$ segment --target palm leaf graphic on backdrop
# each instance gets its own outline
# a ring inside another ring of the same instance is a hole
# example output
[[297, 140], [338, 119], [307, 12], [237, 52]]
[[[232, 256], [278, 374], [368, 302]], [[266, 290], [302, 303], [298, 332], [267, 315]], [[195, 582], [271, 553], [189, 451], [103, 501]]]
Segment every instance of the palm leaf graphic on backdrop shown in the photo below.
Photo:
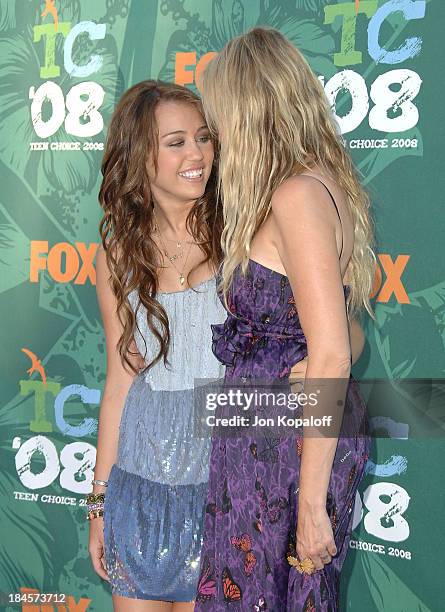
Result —
[[29, 274], [29, 265], [27, 261], [29, 254], [29, 241], [26, 236], [15, 222], [5, 222], [8, 217], [0, 203], [0, 293], [8, 290], [28, 280]]
[[[54, 540], [49, 521], [45, 516], [39, 504], [22, 502], [19, 515], [17, 511], [17, 506], [8, 503], [17, 487], [17, 480], [8, 472], [3, 469], [0, 472], [0, 495], [2, 502], [0, 509], [0, 523], [7, 528], [7, 537], [0, 538], [0, 565], [1, 587], [2, 591], [16, 592], [21, 586], [27, 586], [37, 584], [54, 584], [54, 566], [51, 553], [51, 544]], [[5, 425], [2, 420], [0, 427], [7, 426], [10, 432], [13, 424]], [[6, 464], [2, 458], [2, 467]]]
[[16, 4], [15, 0], [0, 0], [0, 32], [2, 32], [13, 28], [17, 26], [16, 15]]
[[375, 605], [375, 610], [391, 610], [391, 612], [405, 612], [405, 610], [410, 610], [418, 612], [431, 612], [430, 608], [405, 584], [383, 559], [379, 554], [372, 555], [360, 555], [360, 562], [363, 569], [364, 579], [368, 584], [369, 590]]

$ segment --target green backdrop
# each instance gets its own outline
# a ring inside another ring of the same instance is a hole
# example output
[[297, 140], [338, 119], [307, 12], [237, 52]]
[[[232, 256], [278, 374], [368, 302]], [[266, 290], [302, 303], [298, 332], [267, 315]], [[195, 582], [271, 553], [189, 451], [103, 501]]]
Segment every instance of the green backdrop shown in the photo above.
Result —
[[[371, 196], [376, 220], [378, 261], [373, 299], [378, 320], [366, 323], [367, 346], [354, 372], [362, 378], [390, 380], [394, 393], [387, 414], [397, 402], [397, 417], [373, 422], [387, 438], [377, 440], [356, 503], [352, 547], [344, 572], [343, 609], [398, 612], [444, 609], [443, 573], [444, 519], [443, 438], [418, 430], [415, 436], [409, 422], [415, 407], [395, 380], [421, 379], [421, 388], [431, 390], [427, 380], [444, 378], [445, 282], [443, 272], [443, 202], [442, 155], [444, 94], [441, 50], [444, 9], [441, 0], [142, 0], [46, 0], [0, 0], [0, 293], [2, 320], [2, 395], [0, 405], [0, 572], [1, 610], [111, 610], [110, 591], [92, 571], [88, 555], [84, 495], [89, 489], [94, 465], [98, 409], [105, 376], [104, 338], [95, 297], [94, 257], [98, 242], [100, 163], [107, 125], [120, 94], [134, 83], [150, 76], [194, 86], [206, 62], [233, 36], [259, 23], [276, 27], [300, 48], [324, 83], [346, 141]], [[443, 427], [443, 396], [438, 385], [434, 392], [433, 429]], [[67, 595], [44, 605], [16, 601], [36, 592]], [[376, 415], [385, 412], [375, 388], [370, 394]]]

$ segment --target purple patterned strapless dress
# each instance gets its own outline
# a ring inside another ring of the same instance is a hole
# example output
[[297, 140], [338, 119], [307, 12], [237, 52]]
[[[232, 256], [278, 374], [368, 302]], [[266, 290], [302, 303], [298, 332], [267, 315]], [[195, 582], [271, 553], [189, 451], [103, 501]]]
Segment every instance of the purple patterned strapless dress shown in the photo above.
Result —
[[[287, 563], [288, 545], [296, 531], [298, 508], [298, 489], [302, 435], [301, 428], [293, 434], [276, 437], [240, 435], [236, 436], [213, 436], [200, 574], [195, 610], [199, 612], [239, 611], [246, 612], [335, 612], [338, 608], [340, 571], [348, 550], [356, 491], [364, 472], [370, 446], [365, 405], [355, 380], [351, 377], [348, 386], [344, 413], [354, 424], [356, 434], [339, 437], [327, 495], [327, 509], [333, 529], [337, 550], [332, 562], [310, 576], [299, 573]], [[300, 325], [288, 277], [250, 260], [245, 277], [239, 271], [234, 278], [229, 299], [230, 312], [224, 324], [213, 326], [213, 352], [226, 367], [225, 385], [246, 380], [251, 386], [256, 381], [287, 381], [292, 367], [307, 355], [306, 341]]]

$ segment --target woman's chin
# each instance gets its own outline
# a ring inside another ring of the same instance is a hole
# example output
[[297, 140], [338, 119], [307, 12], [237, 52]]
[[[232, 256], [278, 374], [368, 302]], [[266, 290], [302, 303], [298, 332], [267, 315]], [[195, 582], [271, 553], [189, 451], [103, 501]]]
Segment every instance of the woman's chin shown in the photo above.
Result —
[[189, 185], [187, 189], [182, 189], [180, 194], [177, 194], [181, 196], [180, 197], [188, 199], [197, 199], [203, 196], [203, 195], [205, 191], [205, 185], [201, 184], [199, 185]]

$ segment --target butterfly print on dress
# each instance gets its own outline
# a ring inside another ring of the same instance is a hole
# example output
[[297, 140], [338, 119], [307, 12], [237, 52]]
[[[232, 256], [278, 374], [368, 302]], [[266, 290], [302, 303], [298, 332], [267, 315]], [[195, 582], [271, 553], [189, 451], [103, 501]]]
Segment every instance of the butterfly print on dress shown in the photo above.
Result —
[[258, 451], [258, 447], [255, 442], [250, 445], [250, 450], [255, 459], [261, 462], [273, 463], [277, 463], [279, 458], [279, 454], [278, 447], [280, 443], [280, 439], [265, 436], [266, 448], [259, 452]]
[[269, 522], [273, 524], [278, 522], [281, 517], [282, 511], [288, 507], [288, 501], [283, 497], [273, 500], [270, 503], [264, 487], [258, 478], [256, 480], [255, 487], [258, 492], [260, 499], [260, 507], [263, 512], [265, 512]]
[[216, 502], [212, 501], [207, 503], [206, 508], [206, 513], [214, 517], [219, 513], [221, 514], [225, 514], [229, 513], [232, 508], [231, 500], [228, 494], [227, 479], [224, 482], [223, 496], [221, 508], [219, 511], [217, 507]]
[[222, 574], [222, 583], [223, 589], [224, 601], [228, 603], [240, 601], [242, 598], [242, 592], [241, 588], [233, 579], [228, 567], [224, 567]]
[[256, 564], [257, 560], [254, 554], [251, 549], [252, 545], [252, 540], [248, 534], [242, 534], [242, 537], [231, 536], [231, 544], [236, 548], [241, 551], [245, 553], [244, 564], [244, 571], [247, 577], [251, 575]]
[[209, 600], [215, 595], [216, 591], [216, 582], [213, 575], [208, 557], [204, 557], [204, 559], [201, 574], [198, 582], [197, 597], [197, 601], [204, 602]]

